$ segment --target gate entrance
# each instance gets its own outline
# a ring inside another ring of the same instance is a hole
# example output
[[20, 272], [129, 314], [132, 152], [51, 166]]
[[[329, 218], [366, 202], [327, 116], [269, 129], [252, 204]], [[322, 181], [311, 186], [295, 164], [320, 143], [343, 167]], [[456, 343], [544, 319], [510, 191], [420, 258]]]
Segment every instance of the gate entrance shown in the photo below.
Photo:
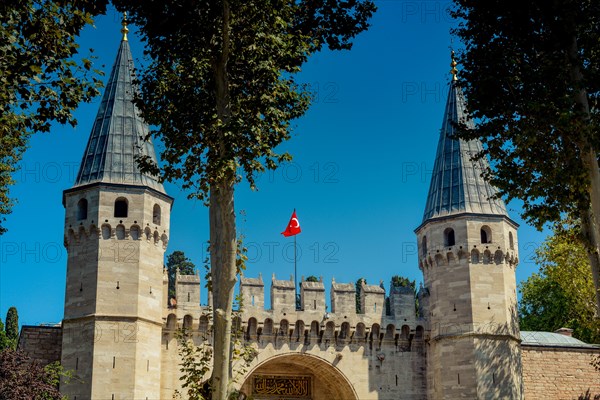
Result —
[[273, 357], [259, 364], [248, 376], [241, 388], [242, 393], [256, 400], [330, 400], [336, 399], [353, 400], [357, 399], [354, 389], [346, 377], [332, 364], [316, 356], [305, 354], [292, 353]]

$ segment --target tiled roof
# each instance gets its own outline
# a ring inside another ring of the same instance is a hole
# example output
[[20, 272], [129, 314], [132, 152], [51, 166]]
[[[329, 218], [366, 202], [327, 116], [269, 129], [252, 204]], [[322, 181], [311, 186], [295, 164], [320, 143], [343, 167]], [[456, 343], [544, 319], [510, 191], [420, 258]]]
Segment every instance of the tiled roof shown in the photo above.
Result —
[[133, 104], [134, 92], [137, 88], [133, 85], [134, 73], [133, 60], [128, 41], [122, 40], [90, 135], [75, 183], [75, 187], [97, 182], [147, 186], [165, 194], [163, 186], [156, 178], [147, 173], [142, 173], [135, 162], [135, 156], [149, 156], [152, 160], [156, 161], [153, 143], [142, 140], [150, 132], [147, 124], [141, 119], [137, 107]]
[[591, 348], [598, 348], [598, 347], [581, 341], [573, 337], [571, 337], [557, 333], [538, 331], [521, 331], [521, 339], [523, 345], [530, 345], [552, 347], [568, 347]]
[[427, 220], [454, 214], [465, 213], [471, 213], [501, 215], [507, 215], [505, 204], [502, 200], [492, 198], [498, 191], [481, 177], [481, 173], [486, 170], [489, 164], [486, 158], [472, 162], [471, 157], [482, 150], [481, 142], [477, 140], [467, 141], [453, 138], [456, 132], [455, 122], [466, 122], [468, 126], [473, 126], [473, 121], [467, 117], [463, 93], [456, 81], [451, 81], [450, 88], [440, 134], [430, 187], [423, 219], [423, 223]]

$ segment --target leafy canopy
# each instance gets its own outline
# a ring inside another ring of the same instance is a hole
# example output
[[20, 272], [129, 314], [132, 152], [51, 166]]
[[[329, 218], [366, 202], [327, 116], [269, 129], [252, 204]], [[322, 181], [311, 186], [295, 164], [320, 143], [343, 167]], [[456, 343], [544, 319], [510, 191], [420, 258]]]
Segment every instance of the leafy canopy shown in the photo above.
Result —
[[[468, 111], [477, 122], [474, 130], [463, 129], [460, 135], [467, 139], [481, 138], [495, 167], [494, 175], [487, 175], [493, 185], [500, 189], [500, 195], [524, 200], [524, 217], [538, 227], [549, 221], [560, 221], [562, 213], [577, 211], [577, 207], [589, 204], [588, 188], [590, 183], [581, 160], [580, 142], [588, 142], [600, 149], [599, 97], [600, 93], [600, 65], [596, 62], [600, 46], [600, 33], [597, 28], [600, 3], [592, 0], [576, 1], [569, 0], [555, 1], [536, 0], [523, 3], [509, 3], [498, 0], [479, 2], [467, 0], [455, 0], [454, 16], [460, 23], [454, 32], [466, 45], [459, 62], [463, 68], [459, 77], [467, 98]], [[586, 90], [591, 116], [590, 121], [574, 96], [582, 86]], [[569, 51], [574, 35], [579, 45], [578, 59], [569, 60]], [[584, 81], [578, 82], [573, 76], [571, 65], [580, 67]]]
[[[180, 181], [184, 188], [191, 189], [190, 196], [205, 199], [211, 185], [234, 177], [237, 181], [243, 176], [253, 188], [256, 174], [292, 158], [288, 153], [277, 154], [273, 149], [290, 137], [291, 121], [305, 113], [310, 103], [309, 90], [296, 83], [294, 76], [309, 56], [326, 45], [332, 49], [349, 49], [354, 36], [366, 28], [375, 6], [369, 1], [227, 1], [196, 2], [182, 1], [165, 8], [162, 1], [116, 1], [131, 11], [132, 20], [140, 27], [140, 33], [147, 44], [146, 51], [153, 60], [142, 74], [139, 104], [146, 122], [159, 128], [151, 134], [162, 138], [165, 148], [161, 155], [165, 163], [162, 171], [148, 159], [141, 159], [144, 168], [169, 180]], [[224, 6], [228, 13], [224, 18]]]
[[573, 328], [573, 336], [587, 343], [600, 343], [600, 321], [594, 318], [595, 306], [594, 286], [591, 277], [589, 262], [585, 249], [577, 239], [578, 227], [573, 223], [557, 224], [554, 231], [536, 251], [535, 261], [540, 265], [540, 270], [519, 285], [522, 296], [519, 309], [520, 327], [524, 330], [547, 331], [554, 331], [562, 327]]
[[5, 322], [6, 322], [5, 327], [5, 335], [10, 344], [11, 348], [15, 349], [18, 341], [19, 333], [18, 312], [16, 307], [10, 307], [7, 312]]
[[36, 360], [32, 360], [22, 352], [10, 349], [6, 349], [0, 352], [0, 399], [29, 399], [62, 400], [63, 398], [58, 389], [58, 384], [62, 378], [68, 380], [72, 374], [64, 371], [58, 362], [50, 364], [44, 367]]
[[87, 0], [72, 2], [46, 0], [10, 1], [1, 2], [0, 9], [0, 235], [7, 229], [2, 226], [14, 203], [9, 196], [9, 186], [15, 184], [11, 174], [15, 171], [31, 135], [36, 132], [48, 132], [53, 122], [75, 126], [77, 122], [72, 114], [80, 102], [89, 101], [98, 94], [101, 83], [97, 77], [101, 72], [92, 69], [92, 60], [88, 58], [76, 59], [79, 48], [75, 40], [84, 25], [93, 23], [92, 16], [105, 12], [106, 2]]
[[167, 260], [166, 264], [169, 281], [169, 297], [176, 297], [175, 286], [175, 280], [176, 272], [179, 268], [179, 273], [182, 275], [194, 275], [196, 272], [196, 268], [194, 263], [190, 259], [186, 257], [183, 251], [177, 250], [167, 256]]

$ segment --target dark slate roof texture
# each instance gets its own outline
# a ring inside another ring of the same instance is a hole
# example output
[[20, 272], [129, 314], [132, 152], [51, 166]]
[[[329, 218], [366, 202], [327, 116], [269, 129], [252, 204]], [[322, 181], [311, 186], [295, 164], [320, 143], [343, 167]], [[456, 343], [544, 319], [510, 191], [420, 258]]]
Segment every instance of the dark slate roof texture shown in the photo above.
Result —
[[74, 187], [99, 182], [147, 186], [160, 192], [165, 193], [163, 186], [156, 178], [139, 170], [134, 158], [139, 155], [146, 155], [156, 162], [156, 157], [153, 144], [142, 139], [150, 132], [147, 124], [141, 119], [137, 107], [133, 104], [134, 92], [135, 88], [133, 84], [134, 74], [134, 65], [128, 41], [124, 39], [120, 45], [117, 56], [108, 81], [82, 160]]
[[507, 215], [505, 204], [501, 199], [492, 198], [498, 191], [481, 177], [481, 173], [486, 170], [489, 164], [486, 158], [477, 161], [471, 161], [472, 156], [482, 151], [481, 141], [475, 140], [469, 141], [452, 139], [456, 129], [454, 124], [459, 121], [466, 121], [468, 126], [473, 127], [473, 121], [467, 117], [463, 94], [456, 81], [452, 81], [450, 88], [441, 129], [428, 197], [422, 222], [439, 217], [462, 213], [471, 213], [501, 215]]

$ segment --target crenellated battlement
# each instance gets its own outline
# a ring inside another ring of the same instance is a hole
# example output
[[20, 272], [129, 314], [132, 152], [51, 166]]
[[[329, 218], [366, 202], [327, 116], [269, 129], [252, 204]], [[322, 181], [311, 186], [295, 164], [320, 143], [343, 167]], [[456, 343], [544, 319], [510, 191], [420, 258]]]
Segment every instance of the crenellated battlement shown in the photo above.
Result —
[[[381, 286], [361, 283], [360, 297], [361, 313], [356, 310], [356, 291], [354, 283], [338, 283], [332, 279], [330, 294], [331, 298], [331, 311], [326, 303], [325, 288], [322, 278], [317, 282], [307, 281], [303, 278], [300, 283], [300, 297], [297, 308], [293, 280], [278, 280], [274, 275], [271, 280], [271, 308], [265, 308], [265, 289], [263, 280], [261, 274], [256, 278], [240, 277], [240, 293], [243, 305], [236, 318], [234, 325], [243, 332], [245, 340], [264, 346], [271, 343], [275, 346], [284, 344], [317, 344], [326, 346], [367, 345], [371, 348], [396, 347], [409, 351], [414, 339], [419, 343], [424, 340], [428, 321], [415, 315], [415, 291], [409, 287], [393, 287], [388, 295]], [[165, 334], [175, 334], [178, 329], [185, 329], [200, 340], [209, 340], [211, 332], [210, 307], [199, 306], [200, 278], [196, 275], [181, 275], [176, 273], [177, 305], [165, 309], [163, 330]]]
[[512, 268], [516, 268], [519, 261], [517, 251], [505, 248], [502, 243], [484, 243], [486, 244], [473, 245], [469, 248], [467, 244], [463, 245], [443, 246], [437, 246], [431, 249], [419, 259], [419, 266], [422, 271], [426, 267], [448, 265], [454, 262], [458, 262], [465, 261], [474, 264], [505, 264]]
[[164, 249], [167, 247], [169, 238], [165, 229], [161, 235], [158, 229], [151, 230], [150, 225], [143, 229], [136, 223], [129, 225], [120, 222], [113, 226], [109, 223], [104, 223], [99, 227], [93, 223], [85, 225], [82, 223], [75, 227], [69, 226], [64, 237], [64, 243], [65, 247], [73, 246], [88, 240], [106, 240], [113, 239], [129, 241], [145, 241], [160, 246]]

